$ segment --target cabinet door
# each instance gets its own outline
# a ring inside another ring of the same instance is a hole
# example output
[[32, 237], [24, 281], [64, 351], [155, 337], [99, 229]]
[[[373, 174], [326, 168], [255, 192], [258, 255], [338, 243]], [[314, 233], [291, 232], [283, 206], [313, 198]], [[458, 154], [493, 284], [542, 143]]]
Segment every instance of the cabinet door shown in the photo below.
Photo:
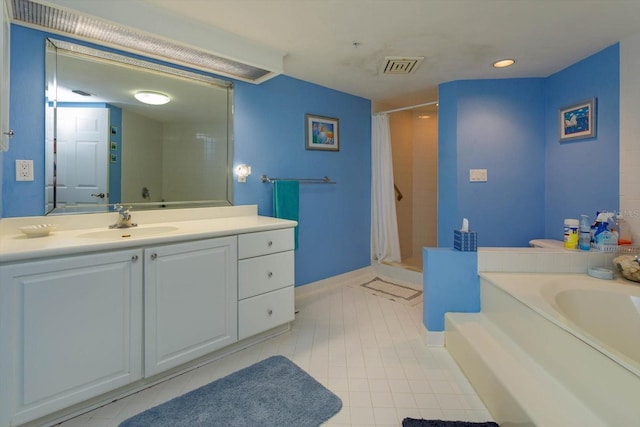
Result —
[[237, 237], [230, 237], [156, 247], [145, 250], [145, 376], [151, 376], [214, 351], [237, 341]]
[[[142, 252], [137, 250], [108, 253], [0, 266], [0, 368], [3, 373], [0, 389], [0, 414], [10, 414], [12, 425], [18, 425], [130, 383], [142, 377]], [[0, 425], [8, 425], [5, 421], [0, 419]]]

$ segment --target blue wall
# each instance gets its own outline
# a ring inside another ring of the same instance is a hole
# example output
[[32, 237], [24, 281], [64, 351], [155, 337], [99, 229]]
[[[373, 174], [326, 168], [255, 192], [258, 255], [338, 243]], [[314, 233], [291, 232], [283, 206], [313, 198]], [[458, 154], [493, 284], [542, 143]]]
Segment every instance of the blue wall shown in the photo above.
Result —
[[[453, 230], [460, 227], [464, 217], [469, 219], [471, 229], [478, 232], [478, 246], [525, 246], [531, 238], [543, 235], [542, 220], [544, 216], [544, 126], [543, 79], [509, 79], [501, 80], [457, 81], [441, 85], [439, 95], [439, 127], [438, 246], [451, 247], [453, 243]], [[487, 169], [488, 182], [469, 182], [469, 169]]]
[[[452, 247], [452, 229], [459, 228], [463, 217], [469, 218], [472, 229], [478, 232], [478, 246], [528, 246], [528, 241], [534, 238], [563, 239], [563, 218], [577, 218], [584, 213], [593, 218], [597, 210], [618, 210], [619, 188], [619, 48], [616, 44], [546, 78], [456, 81], [440, 85], [439, 110], [438, 246]], [[585, 99], [596, 96], [598, 105], [597, 134], [596, 138], [559, 143], [558, 109]], [[469, 182], [470, 168], [488, 169], [488, 182]]]
[[[547, 179], [545, 204], [546, 208], [545, 233], [546, 238], [562, 239], [564, 218], [579, 218], [580, 214], [588, 214], [593, 221], [596, 211], [619, 211], [619, 74], [619, 44], [615, 44], [547, 78], [545, 82], [546, 154], [546, 169]], [[558, 109], [582, 101], [591, 97], [597, 97], [597, 122], [595, 138], [560, 143]]]
[[445, 312], [480, 312], [480, 288], [478, 270], [477, 252], [470, 252], [458, 251], [451, 248], [423, 248], [424, 271], [423, 280], [424, 295], [423, 300], [423, 323], [429, 331], [444, 331], [445, 321]]
[[[322, 177], [326, 175], [336, 181], [337, 185], [300, 185], [300, 211], [299, 248], [296, 252], [296, 285], [300, 285], [370, 265], [370, 174], [371, 104], [368, 100], [284, 76], [280, 76], [259, 85], [235, 81], [234, 146], [234, 165], [245, 163], [252, 166], [252, 174], [245, 184], [234, 183], [234, 204], [258, 204], [260, 215], [272, 215], [272, 185], [259, 182], [261, 173], [276, 177]], [[44, 208], [44, 126], [45, 37], [52, 35], [39, 31], [13, 25], [11, 37], [11, 127], [16, 133], [9, 151], [3, 154], [3, 173], [2, 177], [3, 217], [42, 215]], [[339, 118], [340, 152], [305, 151], [304, 123], [306, 113]], [[33, 159], [36, 173], [34, 182], [15, 182], [15, 159]]]
[[[44, 89], [45, 81], [44, 52], [45, 37], [43, 33], [11, 25], [11, 36], [10, 127], [16, 133], [11, 141], [9, 150], [3, 154], [3, 167], [2, 186], [3, 208], [2, 217], [42, 215], [45, 208], [44, 150], [45, 132], [45, 98]], [[32, 159], [34, 163], [34, 181], [15, 182], [15, 159]]]
[[[272, 212], [272, 185], [259, 182], [262, 173], [272, 177], [298, 177], [321, 178], [328, 175], [337, 185], [300, 184], [299, 241], [296, 262], [296, 283], [306, 283], [370, 265], [370, 248], [371, 110], [370, 101], [285, 76], [279, 76], [257, 86], [240, 82], [235, 85], [235, 137], [234, 152], [235, 164], [245, 163], [252, 167], [252, 174], [245, 184], [234, 183], [234, 200], [236, 204], [258, 204], [260, 214], [270, 216]], [[339, 152], [310, 151], [305, 149], [305, 112], [339, 119]]]

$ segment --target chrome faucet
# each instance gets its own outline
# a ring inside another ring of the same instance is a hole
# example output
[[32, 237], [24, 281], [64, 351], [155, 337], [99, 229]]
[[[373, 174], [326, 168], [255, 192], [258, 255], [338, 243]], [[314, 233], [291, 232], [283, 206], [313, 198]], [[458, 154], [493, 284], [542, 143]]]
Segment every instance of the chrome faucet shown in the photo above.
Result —
[[110, 225], [109, 228], [125, 228], [136, 227], [138, 224], [131, 222], [131, 216], [129, 212], [130, 207], [126, 208], [122, 205], [118, 204], [114, 204], [114, 210], [118, 212], [119, 216], [118, 217], [118, 221], [114, 224]]

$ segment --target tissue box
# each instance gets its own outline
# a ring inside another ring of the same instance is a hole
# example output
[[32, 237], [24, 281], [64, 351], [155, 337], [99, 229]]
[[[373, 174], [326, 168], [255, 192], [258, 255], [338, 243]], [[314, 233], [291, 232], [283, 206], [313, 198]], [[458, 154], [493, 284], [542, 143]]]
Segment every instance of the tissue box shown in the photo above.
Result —
[[477, 251], [477, 233], [473, 231], [466, 232], [459, 230], [454, 230], [454, 249], [461, 251]]

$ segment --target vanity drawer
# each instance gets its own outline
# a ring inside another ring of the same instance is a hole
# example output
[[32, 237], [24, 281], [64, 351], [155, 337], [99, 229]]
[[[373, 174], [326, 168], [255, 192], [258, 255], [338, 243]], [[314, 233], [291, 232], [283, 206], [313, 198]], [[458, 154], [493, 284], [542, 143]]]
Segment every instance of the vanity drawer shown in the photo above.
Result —
[[279, 253], [241, 260], [238, 262], [238, 299], [243, 299], [268, 292], [285, 287], [290, 286], [294, 284], [294, 255], [293, 250]]
[[240, 234], [238, 244], [238, 257], [241, 259], [291, 250], [294, 250], [294, 228], [283, 229], [252, 233]]
[[294, 320], [294, 286], [288, 287], [239, 301], [238, 306], [238, 338], [243, 339]]

